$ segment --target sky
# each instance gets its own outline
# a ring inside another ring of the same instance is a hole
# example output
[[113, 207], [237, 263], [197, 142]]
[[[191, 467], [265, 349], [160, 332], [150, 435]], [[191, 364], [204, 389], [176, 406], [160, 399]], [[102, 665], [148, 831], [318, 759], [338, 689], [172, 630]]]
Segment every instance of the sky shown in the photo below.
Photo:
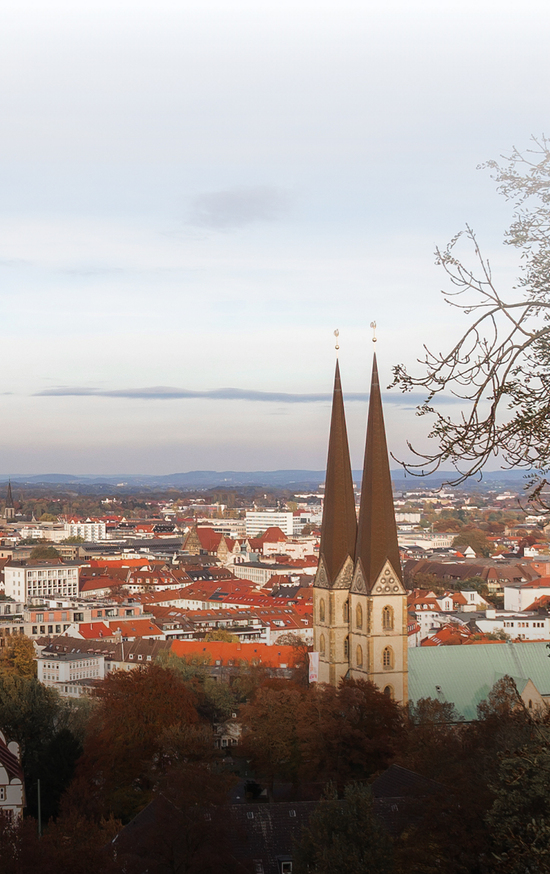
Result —
[[[512, 289], [518, 272], [516, 253], [501, 243], [513, 213], [480, 163], [529, 146], [531, 137], [548, 131], [550, 6], [544, 2], [393, 0], [130, 0], [5, 0], [0, 10], [0, 349], [1, 473], [163, 474], [192, 470], [322, 469], [326, 458], [337, 327], [353, 467], [361, 468], [373, 346], [370, 322], [377, 321], [377, 354], [382, 383], [390, 384], [392, 366], [402, 362], [415, 372], [424, 347], [446, 350], [460, 334], [466, 318], [443, 302], [444, 277], [434, 263], [434, 251], [468, 223], [475, 229], [501, 289]], [[383, 394], [389, 445], [398, 458], [406, 457], [406, 440], [426, 448], [427, 421], [416, 416], [412, 399], [393, 390]]]

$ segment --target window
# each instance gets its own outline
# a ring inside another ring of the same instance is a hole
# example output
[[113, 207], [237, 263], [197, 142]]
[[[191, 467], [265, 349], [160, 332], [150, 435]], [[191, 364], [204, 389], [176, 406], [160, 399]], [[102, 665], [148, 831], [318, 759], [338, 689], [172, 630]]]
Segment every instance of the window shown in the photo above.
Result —
[[356, 608], [356, 627], [360, 630], [363, 626], [363, 613], [362, 608], [360, 604], [358, 604]]
[[349, 623], [349, 603], [350, 602], [346, 601], [343, 606], [343, 621], [347, 623], [348, 621]]
[[393, 608], [389, 606], [384, 606], [382, 613], [382, 624], [384, 630], [393, 630], [394, 624], [394, 619]]
[[349, 657], [349, 638], [346, 638], [344, 642], [344, 649], [343, 647], [344, 655], [344, 659], [348, 659]]
[[325, 622], [325, 603], [324, 599], [320, 599], [319, 610], [319, 621], [321, 622]]
[[392, 687], [388, 685], [388, 686], [385, 687], [383, 691], [385, 696], [389, 698], [393, 698], [393, 691]]
[[361, 645], [358, 645], [356, 649], [356, 662], [358, 667], [362, 667], [363, 665], [363, 650]]
[[319, 647], [320, 655], [323, 656], [325, 655], [325, 638], [324, 634], [321, 634], [320, 637], [319, 643]]
[[37, 626], [32, 626], [32, 632], [30, 632], [34, 635], [38, 633], [38, 629]]
[[383, 666], [385, 669], [389, 669], [393, 668], [393, 652], [392, 648], [388, 646], [384, 649], [383, 654]]
[[6, 789], [4, 786], [0, 786], [0, 801], [5, 801], [6, 799]]

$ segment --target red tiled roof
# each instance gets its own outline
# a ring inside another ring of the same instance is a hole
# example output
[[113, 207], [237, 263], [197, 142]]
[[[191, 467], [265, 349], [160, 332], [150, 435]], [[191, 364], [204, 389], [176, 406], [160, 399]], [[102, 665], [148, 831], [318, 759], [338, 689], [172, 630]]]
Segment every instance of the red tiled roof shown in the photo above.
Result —
[[257, 643], [234, 643], [218, 641], [184, 641], [174, 640], [170, 651], [181, 657], [204, 654], [205, 658], [209, 656], [211, 662], [227, 665], [231, 663], [237, 665], [242, 661], [259, 664], [268, 667], [295, 666], [299, 654], [293, 646], [269, 646]]
[[112, 635], [116, 631], [120, 631], [123, 637], [145, 637], [153, 635], [162, 635], [162, 630], [148, 619], [129, 619], [127, 620], [114, 620], [109, 622], [109, 627]]

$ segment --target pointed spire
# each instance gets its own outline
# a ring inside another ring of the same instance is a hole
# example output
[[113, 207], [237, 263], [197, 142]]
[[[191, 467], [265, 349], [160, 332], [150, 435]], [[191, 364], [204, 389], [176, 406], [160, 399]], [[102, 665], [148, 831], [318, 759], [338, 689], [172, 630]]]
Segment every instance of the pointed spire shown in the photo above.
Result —
[[13, 509], [14, 507], [13, 497], [12, 493], [11, 484], [11, 480], [9, 480], [8, 485], [6, 501], [5, 507], [8, 508]]
[[354, 492], [339, 367], [338, 360], [336, 366], [325, 487], [324, 506], [319, 556], [323, 558], [330, 585], [334, 583], [346, 559], [354, 556], [357, 527]]
[[366, 584], [369, 592], [383, 568], [385, 561], [389, 560], [396, 574], [402, 578], [390, 471], [376, 358], [374, 354], [368, 418], [365, 457], [362, 483], [356, 554], [356, 560], [361, 562]]

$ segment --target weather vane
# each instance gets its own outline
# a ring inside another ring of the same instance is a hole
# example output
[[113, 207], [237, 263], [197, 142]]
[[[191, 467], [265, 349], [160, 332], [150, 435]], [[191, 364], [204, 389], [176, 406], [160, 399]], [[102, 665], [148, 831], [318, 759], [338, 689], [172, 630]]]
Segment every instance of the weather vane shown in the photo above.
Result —
[[340, 347], [339, 346], [338, 340], [339, 336], [339, 329], [337, 329], [333, 332], [336, 339], [335, 350], [338, 351]]
[[371, 321], [370, 326], [373, 330], [373, 335], [372, 339], [373, 343], [376, 343], [377, 339], [376, 334], [376, 330], [377, 324], [376, 326], [376, 321]]

